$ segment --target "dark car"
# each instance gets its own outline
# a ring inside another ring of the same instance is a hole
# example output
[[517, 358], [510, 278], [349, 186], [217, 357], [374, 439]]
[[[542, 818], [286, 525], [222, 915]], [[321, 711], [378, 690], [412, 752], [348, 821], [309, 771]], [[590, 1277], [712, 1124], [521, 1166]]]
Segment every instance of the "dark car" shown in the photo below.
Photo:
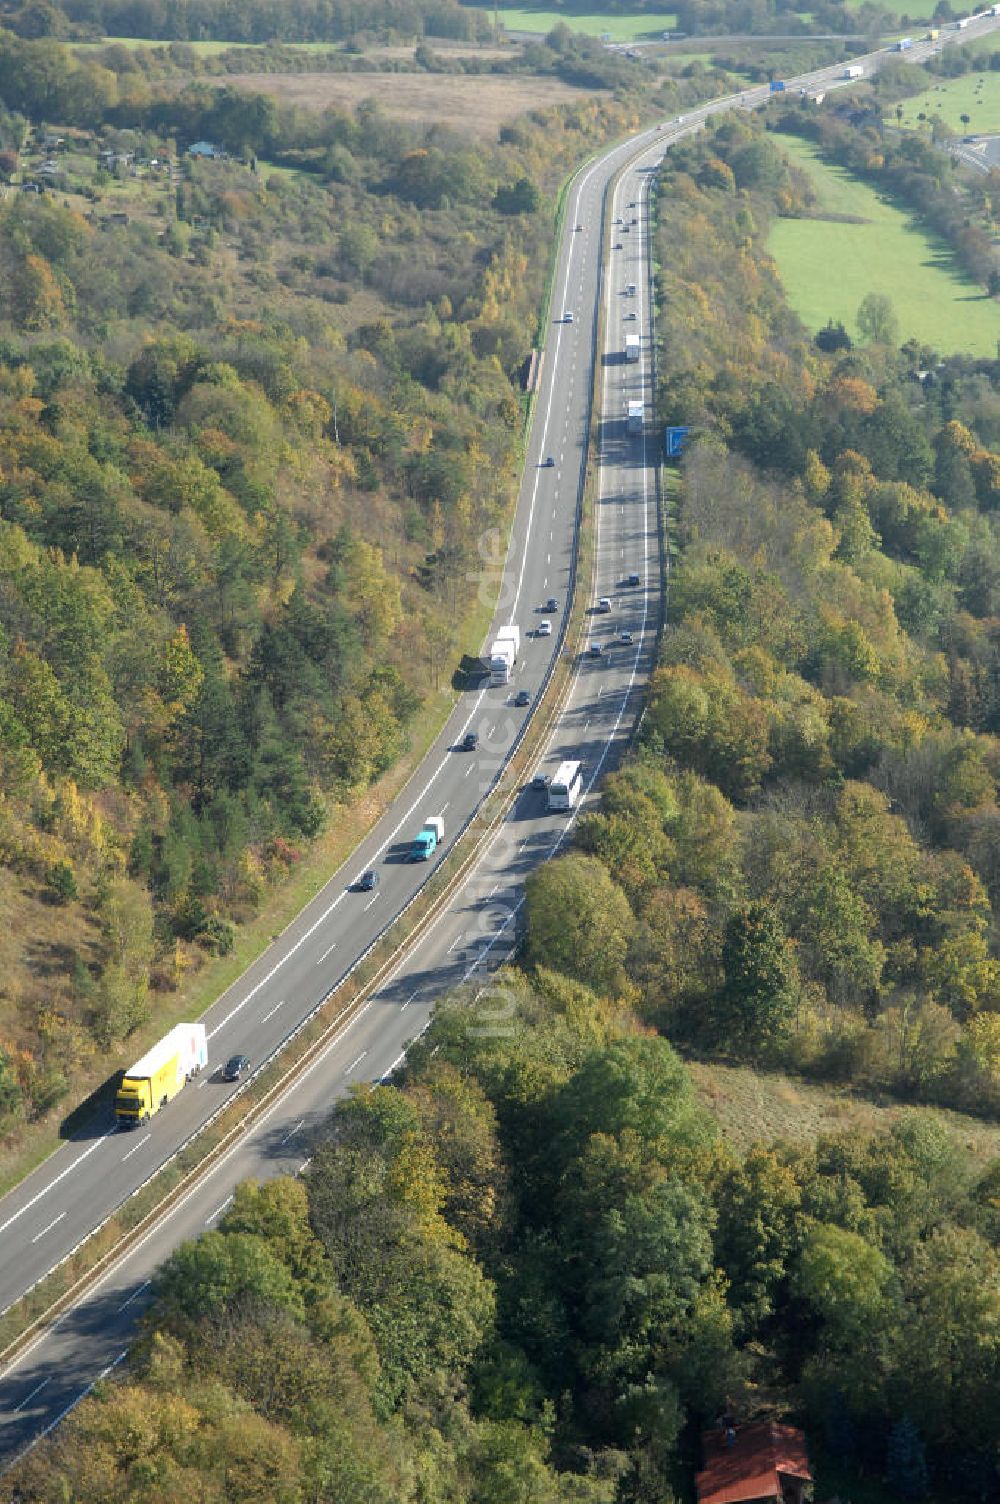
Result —
[[466, 751], [473, 751], [477, 749], [479, 742], [479, 738], [478, 733], [470, 731], [464, 735], [462, 743], [462, 749]]
[[634, 641], [633, 632], [626, 630], [620, 633], [620, 641], [623, 645], [628, 646], [633, 645]]
[[229, 1082], [235, 1082], [248, 1072], [250, 1064], [248, 1057], [244, 1055], [235, 1055], [227, 1061], [222, 1070], [222, 1080]]
[[537, 791], [543, 791], [548, 788], [550, 781], [549, 775], [540, 772], [535, 774], [531, 781], [531, 789]]
[[526, 690], [519, 690], [514, 699], [514, 706], [522, 708], [528, 706], [531, 700], [530, 693]]
[[635, 587], [639, 586], [641, 582], [640, 575], [637, 573], [632, 573], [627, 576], [626, 585]]
[[543, 609], [547, 612], [556, 612], [559, 608], [558, 602], [555, 598], [551, 597], [545, 602]]
[[378, 884], [378, 874], [374, 870], [370, 869], [362, 874], [356, 885], [359, 892], [368, 892], [374, 890]]
[[553, 456], [547, 456], [543, 462], [543, 467], [549, 468], [550, 467], [554, 467], [555, 462]]

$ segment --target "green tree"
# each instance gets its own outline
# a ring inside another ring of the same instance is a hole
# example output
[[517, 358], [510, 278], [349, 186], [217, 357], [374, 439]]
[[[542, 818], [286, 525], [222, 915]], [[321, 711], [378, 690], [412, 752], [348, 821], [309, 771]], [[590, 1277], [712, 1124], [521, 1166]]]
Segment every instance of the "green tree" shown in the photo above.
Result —
[[871, 1332], [885, 1329], [891, 1305], [886, 1301], [890, 1293], [891, 1268], [881, 1252], [856, 1233], [830, 1224], [816, 1223], [806, 1230], [793, 1276], [793, 1288], [798, 1296], [823, 1322], [824, 1342], [843, 1351], [854, 1351]]
[[772, 1150], [759, 1147], [750, 1150], [743, 1162], [724, 1175], [717, 1197], [716, 1255], [730, 1283], [729, 1301], [739, 1310], [745, 1327], [751, 1329], [780, 1305], [799, 1242], [798, 1222], [802, 1195], [793, 1171]]
[[898, 342], [899, 333], [898, 322], [891, 299], [888, 295], [872, 292], [867, 294], [859, 306], [856, 316], [856, 322], [859, 333], [864, 340], [873, 343], [895, 346]]
[[555, 967], [599, 990], [610, 994], [624, 985], [623, 965], [634, 930], [634, 919], [624, 893], [615, 885], [605, 867], [596, 858], [573, 854], [541, 865], [526, 879], [526, 910], [527, 958], [534, 964]]
[[757, 901], [737, 910], [726, 923], [721, 956], [723, 984], [712, 1010], [711, 1026], [716, 1038], [729, 1047], [751, 1054], [765, 1053], [785, 1033], [795, 1010], [794, 967], [778, 916], [769, 904]]
[[300, 1316], [304, 1313], [302, 1297], [288, 1268], [263, 1237], [247, 1233], [210, 1231], [196, 1241], [183, 1243], [162, 1266], [154, 1282], [157, 1318], [180, 1332], [238, 1299], [250, 1299], [274, 1306]]

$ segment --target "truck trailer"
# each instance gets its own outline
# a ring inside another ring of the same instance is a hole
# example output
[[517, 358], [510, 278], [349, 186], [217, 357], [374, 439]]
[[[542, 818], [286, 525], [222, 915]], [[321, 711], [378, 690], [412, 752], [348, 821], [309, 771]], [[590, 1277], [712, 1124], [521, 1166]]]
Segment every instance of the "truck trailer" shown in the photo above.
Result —
[[784, 92], [786, 88], [785, 82], [780, 80], [772, 80], [769, 84], [769, 92], [774, 93]]
[[864, 69], [862, 65], [858, 64], [845, 66], [842, 75], [843, 79], [848, 80], [854, 80], [864, 77]]
[[895, 50], [899, 52], [911, 49], [913, 46], [913, 40], [909, 37], [905, 37], [898, 40], [895, 44]]
[[630, 434], [641, 434], [643, 430], [644, 412], [644, 403], [640, 400], [630, 400], [627, 405], [626, 422], [626, 431]]
[[627, 362], [637, 362], [640, 358], [640, 337], [636, 334], [627, 334], [625, 338], [625, 358]]
[[490, 677], [489, 681], [491, 686], [503, 685], [509, 682], [515, 659], [512, 643], [504, 639], [497, 639], [491, 646], [489, 657]]
[[510, 676], [520, 648], [520, 632], [516, 624], [511, 623], [499, 629], [490, 649], [490, 686], [502, 685], [509, 682]]
[[413, 861], [420, 861], [429, 860], [439, 845], [443, 844], [444, 834], [444, 824], [442, 816], [433, 816], [425, 819], [424, 825], [413, 841], [409, 858]]
[[205, 1026], [199, 1023], [180, 1023], [125, 1072], [116, 1094], [115, 1107], [117, 1121], [122, 1126], [134, 1126], [144, 1122], [179, 1093], [188, 1080], [207, 1066], [207, 1044]]

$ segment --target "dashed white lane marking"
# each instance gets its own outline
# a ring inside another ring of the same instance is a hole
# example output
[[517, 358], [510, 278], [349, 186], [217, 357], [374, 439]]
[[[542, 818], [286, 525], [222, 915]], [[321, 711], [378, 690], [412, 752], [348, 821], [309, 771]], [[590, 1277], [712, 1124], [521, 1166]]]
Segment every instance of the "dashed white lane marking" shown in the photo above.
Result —
[[[123, 1163], [127, 1160], [145, 1144], [149, 1141], [152, 1136], [151, 1134], [147, 1134], [122, 1156]], [[202, 1081], [201, 1085], [206, 1084]]]
[[68, 1214], [64, 1210], [43, 1229], [31, 1239], [32, 1244], [36, 1243], [55, 1227]]
[[378, 899], [380, 895], [376, 893], [368, 902], [365, 906], [364, 912], [367, 912]]
[[350, 1075], [353, 1071], [367, 1055], [368, 1051], [364, 1050], [357, 1058], [344, 1072], [345, 1076]]
[[268, 1021], [284, 1004], [285, 999], [281, 999], [269, 1012], [262, 1016], [261, 1023]]
[[335, 941], [323, 951], [315, 964], [320, 965], [332, 952], [337, 946], [338, 942]]
[[230, 1194], [222, 1204], [205, 1219], [204, 1225], [208, 1226], [219, 1216], [221, 1215], [234, 1199], [234, 1195]]
[[107, 1134], [98, 1139], [65, 1169], [58, 1174], [52, 1181], [34, 1196], [21, 1208], [0, 1225], [0, 1235], [5, 1231], [26, 1212], [72, 1172], [111, 1135]]

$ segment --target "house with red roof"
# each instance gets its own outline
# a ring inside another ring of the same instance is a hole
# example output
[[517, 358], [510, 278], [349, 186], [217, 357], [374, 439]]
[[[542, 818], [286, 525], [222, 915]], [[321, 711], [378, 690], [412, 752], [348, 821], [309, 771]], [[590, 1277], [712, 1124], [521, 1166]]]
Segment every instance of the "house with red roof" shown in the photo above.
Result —
[[703, 1433], [702, 1439], [704, 1466], [695, 1479], [699, 1504], [804, 1504], [807, 1489], [812, 1483], [804, 1432], [794, 1427], [771, 1421], [763, 1421], [744, 1426], [729, 1423]]

